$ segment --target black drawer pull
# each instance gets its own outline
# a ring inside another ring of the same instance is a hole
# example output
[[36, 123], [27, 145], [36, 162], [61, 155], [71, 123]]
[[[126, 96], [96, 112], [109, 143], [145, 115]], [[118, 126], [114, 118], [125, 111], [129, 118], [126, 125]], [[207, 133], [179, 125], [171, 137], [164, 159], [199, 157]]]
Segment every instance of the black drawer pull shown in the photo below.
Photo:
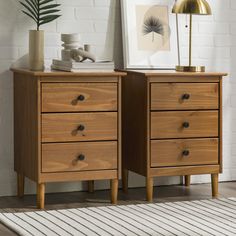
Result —
[[85, 130], [85, 126], [83, 125], [79, 125], [77, 130], [80, 131], [84, 131]]
[[184, 122], [182, 126], [185, 128], [189, 128], [190, 125], [189, 122]]
[[77, 98], [78, 101], [84, 101], [85, 100], [85, 96], [83, 95], [79, 95]]
[[81, 161], [85, 160], [85, 155], [81, 154], [77, 157], [78, 162], [79, 161]]
[[190, 94], [186, 94], [188, 93], [184, 94], [183, 93], [182, 98], [183, 100], [187, 100], [190, 99]]
[[190, 155], [190, 151], [188, 150], [184, 150], [182, 153], [183, 157], [184, 155], [185, 157]]

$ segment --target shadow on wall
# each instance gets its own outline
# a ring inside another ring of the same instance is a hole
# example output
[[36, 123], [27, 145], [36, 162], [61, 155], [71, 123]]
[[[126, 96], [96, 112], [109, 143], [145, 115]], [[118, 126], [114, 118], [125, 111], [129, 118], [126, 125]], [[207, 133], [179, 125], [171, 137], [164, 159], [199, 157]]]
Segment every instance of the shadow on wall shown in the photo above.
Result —
[[9, 69], [12, 65], [16, 66], [26, 66], [27, 60], [25, 56], [19, 59], [20, 51], [27, 43], [25, 39], [28, 36], [24, 34], [29, 26], [26, 22], [21, 13], [18, 1], [14, 0], [1, 0], [0, 3], [0, 131], [1, 129], [0, 136], [0, 195], [14, 195], [16, 191], [16, 180], [13, 165], [13, 91], [13, 76]]
[[117, 1], [111, 1], [110, 8], [109, 16], [107, 26], [107, 31], [105, 44], [103, 53], [104, 57], [114, 60], [116, 68], [122, 69], [123, 65], [123, 57], [122, 48], [123, 50], [122, 41], [122, 31], [121, 27], [120, 0], [115, 0]]
[[0, 195], [10, 194], [14, 192], [14, 187], [15, 175], [13, 169], [13, 92], [12, 94], [13, 86], [12, 75], [9, 69], [11, 64], [18, 55], [18, 49], [13, 47], [14, 41], [14, 37], [16, 34], [17, 13], [17, 8], [16, 1], [0, 1], [0, 131], [1, 129], [0, 136]]
[[[235, 17], [233, 13], [230, 18], [228, 17], [229, 11], [227, 11], [226, 7], [230, 6], [232, 0], [227, 0], [225, 1], [218, 1], [214, 3], [210, 1], [212, 7], [212, 11], [213, 17], [218, 18], [219, 14], [218, 13], [220, 8], [222, 22], [219, 18], [217, 22], [214, 21], [212, 31], [214, 38], [214, 44], [211, 51], [209, 51], [209, 58], [206, 62], [207, 68], [209, 70], [228, 73], [227, 77], [223, 79], [223, 161], [224, 159], [223, 168], [223, 173], [220, 177], [220, 181], [226, 181], [235, 180], [232, 175], [233, 171], [234, 172], [232, 150], [235, 137], [233, 130], [236, 130], [235, 121], [236, 117], [235, 117], [232, 105], [232, 96], [235, 92], [232, 90], [236, 87], [231, 85], [235, 83], [233, 79], [235, 73], [236, 75], [234, 55], [229, 53], [232, 52], [232, 47], [230, 41], [232, 40], [232, 36], [230, 30], [230, 26], [233, 21], [235, 25], [236, 24], [234, 19], [231, 17]], [[225, 31], [224, 29], [219, 29], [219, 27], [225, 27]], [[218, 40], [223, 42], [217, 44]], [[227, 33], [227, 27], [229, 28]]]
[[11, 68], [16, 68], [14, 67], [21, 68], [28, 68], [29, 64], [28, 62], [29, 60], [29, 56], [30, 55], [26, 54], [25, 55], [21, 57], [15, 61], [11, 64]]

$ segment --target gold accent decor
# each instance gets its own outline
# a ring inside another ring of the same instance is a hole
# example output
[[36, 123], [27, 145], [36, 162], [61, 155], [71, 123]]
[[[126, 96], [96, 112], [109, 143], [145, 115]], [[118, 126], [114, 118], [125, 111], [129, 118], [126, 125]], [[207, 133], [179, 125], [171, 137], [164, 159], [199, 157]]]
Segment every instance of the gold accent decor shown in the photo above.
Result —
[[177, 65], [175, 69], [177, 70], [175, 71], [184, 72], [205, 72], [205, 66], [179, 66]]
[[177, 0], [173, 7], [172, 12], [172, 13], [179, 14], [188, 14], [190, 15], [189, 32], [189, 65], [187, 66], [179, 66], [181, 65], [176, 66], [176, 71], [187, 72], [204, 72], [206, 67], [202, 66], [192, 66], [192, 15], [210, 15], [212, 14], [210, 6], [207, 2], [206, 0]]
[[210, 15], [212, 14], [210, 6], [207, 2], [206, 0], [177, 0], [172, 10], [172, 13], [183, 14], [187, 14], [204, 15]]

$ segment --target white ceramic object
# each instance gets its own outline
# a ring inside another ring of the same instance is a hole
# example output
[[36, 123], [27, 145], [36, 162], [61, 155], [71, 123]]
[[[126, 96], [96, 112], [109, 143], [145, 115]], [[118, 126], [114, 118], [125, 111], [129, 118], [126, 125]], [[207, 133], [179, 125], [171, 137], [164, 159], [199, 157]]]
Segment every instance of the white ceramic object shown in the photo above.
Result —
[[71, 50], [67, 50], [63, 49], [62, 51], [61, 49], [61, 56], [63, 61], [73, 61], [72, 57], [71, 56]]
[[80, 46], [80, 35], [78, 34], [61, 34], [61, 41], [63, 42], [62, 47], [65, 49], [62, 49], [61, 53], [61, 57], [63, 61], [72, 61], [71, 52], [71, 51], [79, 48]]
[[87, 52], [91, 52], [91, 45], [89, 44], [85, 44], [84, 46], [84, 50]]
[[77, 49], [78, 47], [78, 43], [64, 44], [66, 43], [62, 44], [62, 47], [64, 47], [64, 49], [68, 50], [66, 49], [70, 50], [73, 49]]
[[61, 52], [61, 56], [63, 61], [71, 61], [82, 62], [88, 59], [92, 61], [93, 62], [95, 62], [96, 59], [94, 54], [91, 53], [91, 46], [88, 44], [84, 45], [84, 47], [81, 47], [79, 41], [80, 43], [80, 35], [78, 34], [63, 34], [61, 35], [61, 39], [64, 43], [62, 45], [63, 48]]
[[78, 34], [61, 34], [61, 41], [65, 42], [63, 43], [69, 44], [75, 42], [79, 42], [80, 40], [80, 35]]

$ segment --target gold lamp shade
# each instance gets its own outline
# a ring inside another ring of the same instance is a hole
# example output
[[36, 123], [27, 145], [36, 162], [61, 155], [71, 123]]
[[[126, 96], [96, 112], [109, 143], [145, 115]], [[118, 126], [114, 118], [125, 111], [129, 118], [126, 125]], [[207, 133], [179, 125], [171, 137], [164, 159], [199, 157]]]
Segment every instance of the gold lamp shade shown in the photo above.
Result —
[[177, 71], [196, 72], [204, 72], [206, 67], [202, 66], [192, 66], [192, 15], [210, 15], [212, 14], [210, 6], [206, 0], [177, 0], [174, 5], [172, 11], [172, 13], [179, 14], [188, 14], [190, 15], [189, 38], [189, 65], [187, 66], [183, 66], [179, 65], [175, 67]]
[[187, 14], [204, 15], [212, 15], [210, 5], [208, 4], [206, 0], [178, 0], [175, 4], [172, 10], [172, 13], [183, 14]]

